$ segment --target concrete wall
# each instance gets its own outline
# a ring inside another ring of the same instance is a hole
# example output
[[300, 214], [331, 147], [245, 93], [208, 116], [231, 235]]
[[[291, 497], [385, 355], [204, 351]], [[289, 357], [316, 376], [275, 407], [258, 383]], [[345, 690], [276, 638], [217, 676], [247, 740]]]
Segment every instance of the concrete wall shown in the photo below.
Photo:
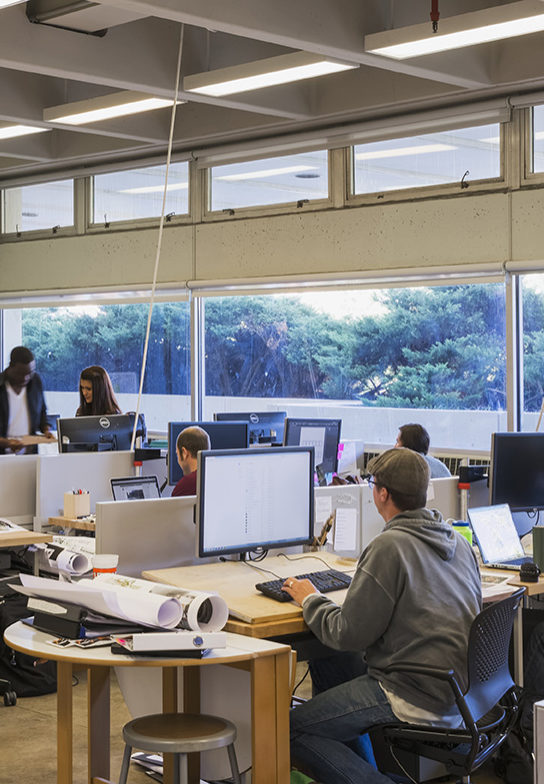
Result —
[[[406, 270], [451, 265], [467, 266], [489, 262], [499, 265], [508, 260], [537, 261], [544, 259], [544, 189], [522, 191], [470, 194], [410, 202], [360, 206], [258, 218], [233, 219], [190, 226], [169, 226], [165, 228], [159, 278], [160, 283], [182, 283], [187, 280], [234, 280], [242, 278], [336, 272], [354, 272], [388, 269]], [[142, 229], [0, 244], [0, 286], [3, 293], [77, 290], [106, 286], [135, 286], [148, 284], [152, 277], [157, 237], [157, 228]]]

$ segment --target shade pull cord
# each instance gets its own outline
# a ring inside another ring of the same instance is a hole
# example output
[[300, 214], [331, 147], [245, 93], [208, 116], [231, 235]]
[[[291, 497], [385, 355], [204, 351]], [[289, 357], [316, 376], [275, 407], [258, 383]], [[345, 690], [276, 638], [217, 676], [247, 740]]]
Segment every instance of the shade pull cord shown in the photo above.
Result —
[[432, 23], [432, 27], [433, 33], [438, 33], [438, 24], [440, 15], [439, 12], [439, 0], [431, 0], [431, 11], [430, 16]]
[[166, 165], [163, 195], [153, 277], [149, 306], [143, 354], [138, 395], [130, 450], [134, 450], [141, 400], [146, 369], [151, 321], [153, 310], [161, 251], [163, 231], [165, 219], [166, 203], [169, 172], [173, 142], [177, 103], [179, 92], [184, 30], [184, 23], [180, 28], [180, 36], [178, 52], [176, 78], [174, 93], [174, 102], [172, 106], [168, 144]]

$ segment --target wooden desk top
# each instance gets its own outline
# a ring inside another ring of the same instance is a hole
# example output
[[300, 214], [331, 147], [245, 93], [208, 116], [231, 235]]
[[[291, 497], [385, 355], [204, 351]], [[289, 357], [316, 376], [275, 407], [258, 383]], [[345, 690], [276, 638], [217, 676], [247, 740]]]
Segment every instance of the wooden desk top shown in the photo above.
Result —
[[74, 529], [95, 532], [96, 524], [94, 519], [90, 520], [88, 519], [72, 518], [61, 516], [54, 517], [49, 517], [48, 521], [50, 525], [63, 528], [72, 528]]
[[4, 634], [5, 641], [14, 649], [34, 656], [38, 654], [48, 659], [92, 666], [144, 666], [148, 667], [191, 666], [203, 666], [223, 663], [228, 664], [287, 653], [290, 646], [265, 640], [255, 640], [236, 634], [227, 634], [227, 647], [214, 649], [201, 659], [163, 656], [150, 657], [112, 654], [109, 647], [78, 649], [73, 647], [59, 648], [50, 644], [53, 635], [39, 631], [21, 622], [17, 622], [7, 628]]
[[[229, 631], [256, 637], [265, 637], [307, 631], [300, 608], [292, 602], [280, 603], [265, 596], [255, 589], [255, 583], [275, 579], [265, 568], [283, 577], [331, 568], [353, 573], [357, 562], [320, 550], [317, 554], [310, 553], [293, 555], [287, 559], [279, 556], [267, 558], [265, 562], [255, 562], [229, 561], [191, 566], [144, 571], [142, 577], [157, 582], [171, 584], [203, 591], [216, 591], [226, 600], [231, 616], [225, 628]], [[343, 596], [345, 590], [328, 593], [333, 600], [337, 600]]]
[[53, 537], [49, 534], [41, 533], [28, 530], [13, 530], [11, 531], [8, 530], [0, 532], [0, 548], [7, 547], [19, 547], [53, 541]]

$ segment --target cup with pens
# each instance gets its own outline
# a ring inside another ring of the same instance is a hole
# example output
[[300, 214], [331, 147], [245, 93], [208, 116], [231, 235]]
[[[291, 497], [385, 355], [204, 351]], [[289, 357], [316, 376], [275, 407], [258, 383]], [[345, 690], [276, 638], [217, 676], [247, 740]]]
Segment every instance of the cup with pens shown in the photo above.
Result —
[[79, 488], [64, 493], [64, 517], [73, 519], [86, 517], [90, 515], [90, 495], [88, 490]]

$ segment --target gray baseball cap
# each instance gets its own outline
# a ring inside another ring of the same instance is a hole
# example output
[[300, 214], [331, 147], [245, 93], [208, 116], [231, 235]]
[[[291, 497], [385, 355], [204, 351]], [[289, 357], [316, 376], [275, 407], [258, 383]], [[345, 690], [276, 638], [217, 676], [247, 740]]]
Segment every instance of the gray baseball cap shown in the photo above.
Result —
[[430, 478], [430, 469], [425, 459], [418, 453], [407, 448], [399, 447], [393, 448], [370, 460], [366, 469], [367, 473], [373, 476], [378, 484], [394, 491], [408, 495], [416, 495], [422, 492], [426, 495]]

